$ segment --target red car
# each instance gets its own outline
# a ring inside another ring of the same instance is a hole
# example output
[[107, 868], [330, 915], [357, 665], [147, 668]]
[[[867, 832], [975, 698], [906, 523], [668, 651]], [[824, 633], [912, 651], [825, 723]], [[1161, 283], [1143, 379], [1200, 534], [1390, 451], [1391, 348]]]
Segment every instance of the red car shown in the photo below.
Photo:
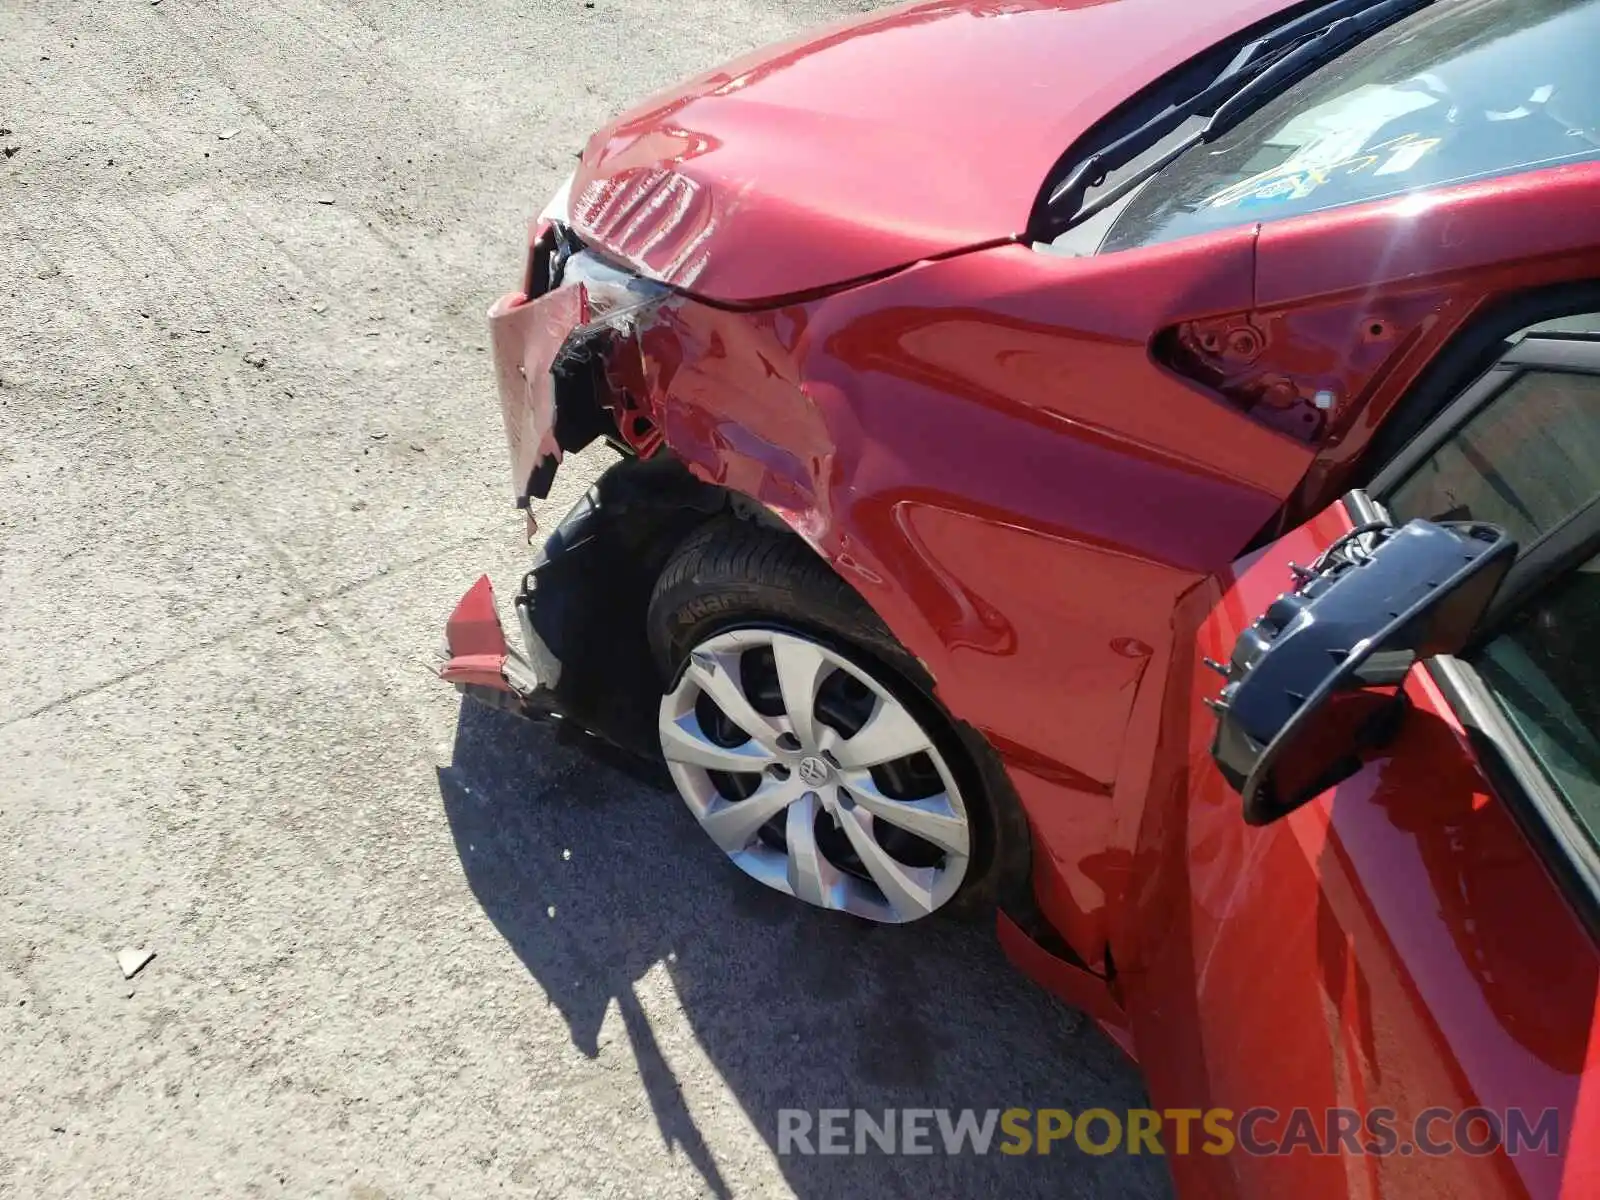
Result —
[[[484, 579], [450, 619], [444, 676], [475, 696], [659, 761], [710, 838], [749, 876], [811, 904], [891, 923], [952, 911], [995, 913], [1008, 955], [1138, 1053], [1156, 1108], [1277, 1112], [1249, 1128], [1254, 1146], [1293, 1150], [1282, 1115], [1313, 1109], [1325, 1152], [1173, 1155], [1183, 1196], [1600, 1195], [1584, 1133], [1600, 1130], [1592, 1049], [1600, 906], [1600, 188], [1600, 0], [1213, 0], [940, 0], [895, 9], [740, 61], [650, 101], [593, 136], [573, 177], [533, 226], [522, 285], [489, 313], [518, 505], [546, 496], [563, 454], [604, 438], [624, 455], [548, 540], [515, 599], [524, 650], [509, 648]], [[1558, 1113], [1560, 1148], [1514, 1155], [1505, 1124]], [[1399, 1140], [1370, 1146], [1372, 1111], [1393, 1109]], [[1359, 1111], [1359, 1145], [1323, 1121]]]

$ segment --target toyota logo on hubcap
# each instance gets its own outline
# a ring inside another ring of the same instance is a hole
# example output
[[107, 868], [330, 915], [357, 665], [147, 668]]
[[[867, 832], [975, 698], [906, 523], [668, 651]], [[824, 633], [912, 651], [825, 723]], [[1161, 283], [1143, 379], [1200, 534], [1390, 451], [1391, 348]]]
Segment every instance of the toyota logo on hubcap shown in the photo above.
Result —
[[830, 770], [828, 766], [822, 759], [812, 756], [803, 758], [798, 767], [798, 772], [802, 781], [808, 785], [815, 787], [824, 784], [830, 776]]

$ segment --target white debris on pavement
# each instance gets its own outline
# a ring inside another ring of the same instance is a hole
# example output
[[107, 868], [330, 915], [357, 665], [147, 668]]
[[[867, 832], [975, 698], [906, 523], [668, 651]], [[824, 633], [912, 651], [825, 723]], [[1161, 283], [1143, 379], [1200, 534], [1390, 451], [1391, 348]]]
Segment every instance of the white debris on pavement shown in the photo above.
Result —
[[117, 952], [117, 961], [125, 979], [131, 979], [155, 958], [155, 951], [125, 947]]

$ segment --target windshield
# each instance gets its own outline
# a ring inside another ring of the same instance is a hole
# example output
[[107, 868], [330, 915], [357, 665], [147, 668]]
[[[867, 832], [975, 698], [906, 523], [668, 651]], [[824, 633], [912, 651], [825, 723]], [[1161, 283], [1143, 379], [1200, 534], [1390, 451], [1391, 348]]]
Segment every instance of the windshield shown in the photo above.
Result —
[[1196, 146], [1154, 177], [1117, 211], [1100, 249], [1106, 253], [1218, 229], [1286, 217], [1453, 184], [1600, 157], [1600, 0], [1441, 0], [1370, 38], [1281, 94], [1213, 143]]

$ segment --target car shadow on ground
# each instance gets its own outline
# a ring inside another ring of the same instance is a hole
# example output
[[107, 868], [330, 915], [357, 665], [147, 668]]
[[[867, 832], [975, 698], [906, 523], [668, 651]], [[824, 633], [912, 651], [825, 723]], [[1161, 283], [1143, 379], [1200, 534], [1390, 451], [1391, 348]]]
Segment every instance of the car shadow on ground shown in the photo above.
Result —
[[[688, 1023], [733, 1098], [775, 1151], [780, 1108], [1134, 1107], [1144, 1103], [1136, 1072], [1088, 1019], [1061, 1006], [1008, 966], [988, 929], [937, 920], [905, 928], [878, 927], [805, 908], [741, 875], [703, 837], [677, 799], [558, 743], [548, 730], [464, 700], [451, 764], [438, 772], [444, 808], [470, 886], [487, 915], [564, 1017], [577, 1051], [594, 1058], [609, 1005], [616, 1004], [662, 1137], [688, 1157], [712, 1195], [730, 1192], [641, 1006], [635, 987], [664, 963]], [[959, 1155], [780, 1156], [787, 1182], [801, 1198], [837, 1195], [1165, 1196], [1167, 1175], [1159, 1159], [1086, 1155], [1058, 1144], [1050, 1158]]]

